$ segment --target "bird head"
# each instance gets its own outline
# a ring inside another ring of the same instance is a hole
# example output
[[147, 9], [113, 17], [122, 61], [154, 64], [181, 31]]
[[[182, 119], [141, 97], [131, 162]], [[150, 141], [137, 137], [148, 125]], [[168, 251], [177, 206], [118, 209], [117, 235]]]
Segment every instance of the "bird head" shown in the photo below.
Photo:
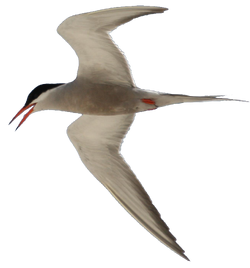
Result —
[[9, 124], [10, 124], [21, 114], [25, 111], [29, 109], [29, 111], [25, 114], [23, 118], [19, 124], [16, 129], [17, 130], [28, 117], [33, 111], [34, 113], [34, 109], [37, 104], [38, 103], [44, 100], [50, 94], [51, 90], [52, 89], [64, 84], [42, 84], [33, 89], [28, 96], [24, 106], [23, 107], [14, 117], [10, 122]]

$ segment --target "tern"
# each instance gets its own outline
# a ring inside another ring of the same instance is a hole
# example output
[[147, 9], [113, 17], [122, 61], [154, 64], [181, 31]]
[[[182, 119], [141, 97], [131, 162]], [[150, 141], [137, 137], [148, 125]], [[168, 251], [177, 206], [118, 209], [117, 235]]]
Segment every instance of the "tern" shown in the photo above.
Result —
[[113, 41], [109, 33], [121, 25], [141, 16], [157, 13], [163, 13], [167, 8], [147, 6], [133, 6], [108, 9], [71, 16], [60, 24], [57, 31], [75, 51], [79, 59], [79, 65], [76, 79], [70, 83], [48, 84], [39, 85], [31, 91], [24, 106], [15, 116], [10, 123], [26, 110], [30, 109], [24, 116], [17, 128], [33, 113], [44, 110], [58, 110], [82, 114], [81, 116], [67, 128], [68, 136], [86, 167], [107, 189], [124, 208], [147, 230], [164, 244], [185, 259], [189, 260], [164, 221], [145, 190], [120, 153], [121, 144], [133, 121], [136, 113], [156, 109], [163, 106], [188, 102], [214, 101], [231, 100], [220, 96], [193, 96], [162, 93], [141, 89], [134, 84], [126, 58]]

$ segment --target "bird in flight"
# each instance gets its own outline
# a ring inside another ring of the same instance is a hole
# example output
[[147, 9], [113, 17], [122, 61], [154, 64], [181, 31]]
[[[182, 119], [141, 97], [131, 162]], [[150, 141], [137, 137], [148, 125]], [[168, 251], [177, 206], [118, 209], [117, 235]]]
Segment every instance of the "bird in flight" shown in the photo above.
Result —
[[133, 121], [136, 113], [156, 109], [163, 106], [187, 102], [213, 101], [230, 100], [219, 96], [193, 96], [163, 93], [141, 89], [134, 84], [125, 56], [113, 42], [109, 33], [121, 25], [141, 16], [157, 13], [163, 13], [167, 8], [147, 6], [134, 6], [108, 9], [71, 16], [60, 24], [57, 31], [75, 51], [79, 60], [79, 65], [76, 79], [69, 83], [47, 84], [40, 85], [31, 91], [24, 106], [15, 116], [10, 123], [26, 110], [28, 110], [19, 124], [17, 128], [25, 121], [30, 114], [44, 110], [59, 110], [82, 114], [79, 118], [68, 127], [67, 134], [77, 151], [82, 161], [90, 172], [100, 181], [115, 198], [135, 219], [153, 235], [172, 250], [187, 260], [189, 260], [184, 251], [177, 243], [175, 238], [171, 233], [145, 190], [120, 153], [121, 144]]

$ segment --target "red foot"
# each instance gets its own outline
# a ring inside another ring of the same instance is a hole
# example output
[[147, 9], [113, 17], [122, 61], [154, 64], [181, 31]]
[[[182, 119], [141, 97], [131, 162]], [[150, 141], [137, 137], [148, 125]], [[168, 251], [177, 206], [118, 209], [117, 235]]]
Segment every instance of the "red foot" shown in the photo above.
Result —
[[141, 99], [141, 101], [147, 104], [155, 105], [155, 101], [154, 101], [151, 99]]

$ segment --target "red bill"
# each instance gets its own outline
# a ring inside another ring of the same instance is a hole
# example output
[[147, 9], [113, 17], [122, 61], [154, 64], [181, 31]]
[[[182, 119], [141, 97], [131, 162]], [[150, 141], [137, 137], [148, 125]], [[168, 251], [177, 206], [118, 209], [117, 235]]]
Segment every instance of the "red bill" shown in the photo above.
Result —
[[35, 116], [31, 114], [34, 112], [34, 108], [36, 104], [37, 103], [33, 103], [27, 106], [21, 105], [19, 105], [16, 109], [11, 115], [6, 122], [6, 127], [9, 127], [13, 129], [13, 130], [12, 134], [16, 135], [20, 133], [20, 132], [30, 121], [30, 120]]

